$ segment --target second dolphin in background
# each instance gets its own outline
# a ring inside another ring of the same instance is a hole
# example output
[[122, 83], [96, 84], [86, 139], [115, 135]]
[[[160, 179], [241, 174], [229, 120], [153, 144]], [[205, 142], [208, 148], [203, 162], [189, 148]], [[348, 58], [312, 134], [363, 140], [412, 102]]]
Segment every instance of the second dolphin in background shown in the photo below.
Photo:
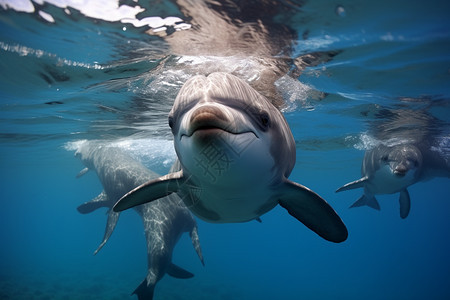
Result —
[[[172, 263], [172, 253], [177, 242], [184, 232], [189, 232], [194, 247], [202, 263], [203, 259], [198, 236], [197, 225], [195, 220], [180, 198], [175, 193], [163, 199], [135, 207], [135, 211], [140, 215], [143, 221], [147, 244], [148, 266], [148, 274], [144, 280], [133, 293], [137, 295], [139, 299], [153, 299], [155, 285], [166, 273], [177, 278], [191, 278], [193, 274]], [[100, 142], [91, 142], [85, 141], [76, 152], [88, 169], [95, 170], [103, 186], [104, 190], [101, 194], [92, 200], [81, 205], [77, 209], [82, 213], [89, 213], [101, 207], [109, 207], [108, 220], [103, 241], [95, 252], [96, 253], [100, 250], [110, 237], [120, 215], [112, 210], [114, 203], [124, 194], [135, 187], [147, 181], [158, 177], [159, 175], [151, 171], [125, 153], [119, 148]], [[177, 168], [176, 164], [173, 168]]]
[[380, 206], [374, 195], [399, 193], [400, 217], [404, 219], [409, 215], [411, 205], [409, 193], [407, 189], [410, 185], [436, 177], [450, 177], [450, 152], [448, 136], [441, 133], [445, 127], [436, 119], [432, 117], [425, 111], [419, 110], [415, 111], [402, 109], [394, 110], [383, 109], [376, 114], [377, 119], [371, 124], [371, 132], [378, 145], [366, 151], [362, 164], [361, 170], [362, 178], [346, 184], [338, 188], [336, 192], [359, 188], [364, 188], [364, 194], [350, 207], [368, 206], [380, 211]]

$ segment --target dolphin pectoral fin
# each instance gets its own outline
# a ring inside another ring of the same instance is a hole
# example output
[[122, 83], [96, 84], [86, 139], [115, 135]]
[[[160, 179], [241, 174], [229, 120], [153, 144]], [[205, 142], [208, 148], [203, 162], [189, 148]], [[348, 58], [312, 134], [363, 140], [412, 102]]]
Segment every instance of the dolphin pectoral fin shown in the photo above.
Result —
[[81, 214], [85, 214], [90, 213], [99, 208], [109, 206], [109, 200], [105, 192], [103, 190], [102, 193], [90, 201], [84, 203], [77, 207], [77, 209]]
[[168, 274], [173, 277], [181, 279], [186, 279], [191, 278], [195, 275], [191, 273], [176, 265], [172, 263], [168, 266], [167, 270], [167, 274]]
[[166, 175], [153, 180], [151, 180], [137, 187], [126, 194], [120, 199], [119, 199], [112, 209], [116, 212], [119, 212], [133, 207], [139, 205], [156, 200], [171, 194], [172, 193], [178, 191], [180, 185], [184, 183], [183, 175], [182, 171], [174, 173], [170, 173]]
[[354, 203], [349, 207], [351, 208], [355, 207], [368, 206], [376, 210], [380, 210], [380, 206], [378, 202], [374, 196], [373, 195], [369, 195], [369, 196], [364, 194]]
[[147, 285], [147, 281], [145, 278], [141, 283], [135, 290], [131, 295], [135, 294], [138, 298], [138, 300], [152, 300], [154, 295], [154, 290], [155, 286], [153, 285]]
[[399, 202], [400, 204], [400, 215], [402, 219], [405, 219], [408, 215], [410, 211], [410, 206], [411, 206], [409, 193], [406, 188], [400, 192]]
[[353, 189], [360, 188], [364, 187], [365, 184], [368, 179], [368, 177], [366, 176], [357, 180], [346, 184], [336, 190], [336, 192], [339, 192]]
[[283, 186], [283, 190], [281, 195], [279, 198], [279, 204], [286, 209], [287, 209], [290, 214], [301, 222], [310, 229], [326, 240], [338, 243], [347, 240], [348, 232], [346, 227], [342, 220], [328, 203], [318, 195], [306, 187], [292, 181], [286, 180]]
[[94, 255], [96, 255], [102, 248], [106, 243], [110, 237], [114, 230], [116, 226], [120, 213], [116, 212], [114, 212], [111, 208], [108, 213], [107, 224], [105, 229], [105, 233], [102, 241], [98, 248], [95, 250]]
[[87, 168], [82, 169], [76, 176], [76, 178], [79, 178], [85, 174], [89, 171], [89, 168], [85, 167]]
[[198, 230], [197, 226], [194, 226], [192, 230], [190, 232], [190, 237], [195, 250], [203, 266], [205, 265], [200, 244], [199, 236], [198, 234]]
[[262, 221], [260, 217], [258, 217], [254, 219], [256, 220], [256, 221], [260, 223], [262, 223]]

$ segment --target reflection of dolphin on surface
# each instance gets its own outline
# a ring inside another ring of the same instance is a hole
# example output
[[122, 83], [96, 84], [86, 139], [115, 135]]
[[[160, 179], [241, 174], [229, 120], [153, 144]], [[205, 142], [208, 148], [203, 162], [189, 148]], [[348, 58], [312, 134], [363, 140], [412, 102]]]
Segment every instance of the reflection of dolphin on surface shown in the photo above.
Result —
[[447, 138], [440, 139], [436, 129], [437, 121], [423, 112], [418, 111], [414, 112], [403, 110], [392, 111], [384, 110], [380, 115], [383, 119], [381, 123], [376, 124], [374, 134], [376, 138], [381, 140], [381, 144], [366, 152], [363, 161], [361, 170], [362, 178], [346, 184], [335, 191], [337, 192], [364, 187], [364, 194], [350, 207], [357, 207], [366, 205], [380, 211], [380, 206], [374, 195], [399, 193], [400, 213], [401, 218], [406, 218], [410, 210], [410, 198], [407, 187], [417, 182], [440, 176], [445, 177], [450, 177], [450, 157], [448, 151], [439, 144]]
[[187, 81], [179, 92], [169, 116], [169, 124], [173, 132], [175, 149], [182, 166], [181, 170], [148, 182], [135, 189], [122, 198], [114, 207], [114, 211], [120, 211], [177, 192], [194, 214], [207, 221], [217, 223], [250, 221], [269, 211], [278, 204], [287, 209], [289, 213], [323, 238], [335, 242], [343, 242], [347, 237], [347, 229], [339, 217], [326, 201], [306, 187], [287, 179], [294, 166], [296, 153], [295, 144], [292, 134], [282, 114], [265, 98], [243, 81], [232, 75], [224, 73], [214, 73], [207, 76], [196, 76]]
[[[146, 33], [162, 36], [164, 41], [169, 47], [170, 56], [163, 60], [158, 68], [145, 75], [148, 79], [150, 93], [146, 97], [155, 97], [158, 92], [157, 102], [162, 98], [172, 101], [181, 86], [186, 80], [195, 75], [206, 75], [216, 72], [225, 72], [234, 75], [247, 83], [277, 107], [282, 107], [288, 99], [292, 102], [300, 100], [305, 101], [306, 95], [316, 99], [322, 97], [322, 93], [315, 91], [296, 80], [304, 68], [328, 61], [338, 53], [338, 51], [305, 53], [293, 58], [295, 44], [299, 34], [284, 21], [296, 17], [303, 3], [277, 1], [259, 1], [255, 3], [251, 1], [231, 0], [216, 1], [212, 0], [173, 0], [191, 27], [185, 30], [155, 31], [151, 29]], [[306, 33], [303, 38], [308, 38]]]
[[245, 81], [273, 103], [278, 105], [283, 102], [275, 87], [274, 82], [282, 76], [288, 73], [292, 68], [289, 54], [296, 34], [285, 23], [277, 21], [275, 15], [280, 14], [286, 17], [293, 15], [295, 4], [287, 5], [280, 2], [268, 1], [261, 1], [256, 5], [245, 1], [227, 0], [219, 2], [210, 0], [178, 0], [174, 1], [192, 26], [189, 30], [177, 31], [165, 37], [165, 41], [169, 44], [171, 53], [188, 57], [207, 58], [215, 57], [215, 60], [201, 64], [200, 74], [207, 74], [215, 72], [229, 72]]
[[[150, 203], [135, 207], [135, 209], [142, 219], [144, 224], [144, 229], [147, 242], [148, 275], [133, 293], [137, 295], [139, 299], [152, 299], [156, 283], [163, 277], [165, 273], [177, 278], [189, 278], [194, 275], [172, 263], [172, 252], [181, 235], [188, 231], [195, 249], [203, 264], [203, 259], [199, 241], [196, 222], [189, 211], [181, 200], [175, 193], [162, 199]], [[92, 142], [86, 142], [75, 152], [88, 168], [95, 170], [104, 188], [103, 192], [94, 199], [79, 206], [78, 210], [82, 213], [89, 213], [100, 207], [109, 207], [108, 220], [103, 241], [95, 252], [96, 254], [106, 242], [111, 235], [117, 222], [119, 215], [111, 209], [114, 203], [123, 195], [131, 189], [158, 176], [124, 153], [121, 149], [103, 144]]]

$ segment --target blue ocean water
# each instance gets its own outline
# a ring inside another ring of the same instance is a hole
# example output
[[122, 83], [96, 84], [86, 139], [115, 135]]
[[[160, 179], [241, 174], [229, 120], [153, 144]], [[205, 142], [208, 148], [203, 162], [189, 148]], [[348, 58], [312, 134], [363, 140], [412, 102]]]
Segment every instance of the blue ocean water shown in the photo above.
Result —
[[[337, 245], [321, 239], [279, 207], [262, 216], [262, 223], [212, 224], [197, 219], [205, 263], [204, 268], [198, 260], [187, 235], [183, 236], [175, 249], [172, 261], [195, 274], [195, 278], [183, 280], [166, 276], [157, 286], [154, 299], [450, 299], [450, 225], [449, 179], [441, 176], [408, 187], [412, 204], [410, 215], [404, 220], [399, 217], [398, 194], [378, 196], [381, 212], [367, 207], [347, 209], [362, 195], [362, 188], [335, 194], [336, 188], [359, 178], [364, 152], [379, 142], [382, 136], [401, 139], [422, 134], [434, 134], [439, 152], [448, 159], [450, 151], [450, 4], [445, 1], [298, 1], [279, 1], [280, 10], [272, 19], [289, 27], [295, 35], [289, 57], [293, 60], [315, 55], [319, 62], [305, 62], [293, 82], [284, 76], [276, 83], [285, 101], [282, 110], [290, 126], [297, 144], [297, 162], [290, 179], [308, 186], [325, 198], [341, 217], [349, 230], [349, 239]], [[86, 215], [79, 214], [76, 207], [98, 195], [103, 188], [94, 172], [75, 178], [84, 165], [73, 154], [79, 141], [97, 139], [115, 143], [156, 172], [166, 173], [175, 158], [167, 116], [177, 92], [185, 80], [215, 63], [245, 69], [247, 61], [224, 58], [218, 63], [211, 57], [183, 56], [172, 52], [165, 37], [148, 33], [149, 28], [165, 30], [169, 37], [177, 35], [173, 25], [150, 25], [135, 27], [131, 22], [153, 16], [181, 18], [182, 30], [189, 31], [196, 20], [185, 16], [181, 5], [170, 1], [124, 1], [119, 4], [139, 11], [117, 16], [118, 2], [105, 0], [93, 7], [73, 1], [21, 1], [0, 1], [0, 175], [2, 208], [0, 212], [0, 299], [132, 299], [131, 293], [147, 274], [145, 241], [140, 218], [132, 211], [124, 212], [108, 244], [94, 257], [93, 252], [101, 241], [106, 220], [105, 209]], [[401, 116], [414, 116], [410, 124]], [[256, 11], [259, 5], [249, 1]], [[402, 124], [400, 133], [394, 126]]]

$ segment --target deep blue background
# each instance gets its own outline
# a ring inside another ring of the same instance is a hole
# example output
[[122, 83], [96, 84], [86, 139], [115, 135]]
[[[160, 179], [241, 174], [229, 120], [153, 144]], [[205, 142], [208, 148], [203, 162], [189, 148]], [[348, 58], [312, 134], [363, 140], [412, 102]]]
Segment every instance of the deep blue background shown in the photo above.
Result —
[[[366, 208], [347, 209], [361, 195], [362, 190], [333, 193], [341, 185], [359, 178], [367, 125], [379, 107], [417, 109], [427, 106], [432, 114], [447, 124], [441, 136], [448, 146], [450, 55], [449, 5], [445, 1], [417, 2], [344, 2], [345, 16], [336, 15], [336, 5], [323, 1], [306, 2], [304, 9], [290, 25], [301, 32], [307, 27], [310, 39], [298, 42], [296, 54], [318, 51], [343, 50], [342, 54], [328, 63], [305, 70], [298, 80], [319, 91], [329, 93], [322, 101], [309, 100], [286, 111], [285, 115], [298, 142], [297, 164], [289, 178], [315, 190], [332, 205], [347, 225], [350, 237], [344, 243], [334, 244], [321, 239], [279, 207], [262, 216], [263, 223], [211, 224], [198, 220], [200, 237], [206, 266], [200, 264], [187, 236], [183, 236], [174, 253], [174, 262], [195, 274], [194, 279], [182, 280], [166, 277], [157, 285], [155, 299], [450, 299], [450, 225], [449, 178], [437, 178], [409, 187], [412, 204], [410, 216], [402, 221], [399, 216], [398, 194], [378, 196], [381, 212]], [[98, 255], [92, 255], [102, 237], [106, 220], [105, 209], [86, 215], [78, 214], [76, 206], [98, 195], [103, 190], [93, 171], [78, 179], [75, 175], [84, 167], [67, 148], [68, 143], [83, 139], [134, 139], [137, 132], [119, 123], [126, 117], [117, 111], [127, 110], [142, 81], [130, 78], [131, 86], [113, 88], [94, 85], [120, 76], [95, 69], [94, 64], [111, 64], [108, 71], [123, 67], [131, 78], [154, 66], [142, 58], [138, 64], [125, 61], [127, 50], [138, 42], [154, 46], [158, 41], [138, 30], [122, 30], [123, 24], [99, 22], [81, 16], [69, 18], [58, 8], [48, 5], [44, 9], [55, 17], [57, 23], [49, 24], [34, 14], [19, 13], [9, 10], [0, 10], [0, 204], [0, 299], [126, 299], [146, 275], [146, 250], [141, 221], [134, 211], [122, 213], [117, 227], [109, 242]], [[158, 129], [147, 128], [150, 138], [137, 140], [133, 147], [124, 148], [150, 166], [160, 173], [167, 171], [167, 161], [173, 160], [173, 151], [163, 150], [171, 145], [165, 118], [161, 116]], [[39, 74], [49, 72], [49, 67], [69, 76], [70, 80], [47, 82]], [[401, 97], [411, 97], [416, 101], [400, 102]], [[60, 101], [64, 104], [48, 105], [48, 101]], [[169, 5], [171, 15], [180, 14]], [[149, 153], [157, 153], [158, 158], [149, 158]], [[150, 112], [158, 118], [162, 111]]]

